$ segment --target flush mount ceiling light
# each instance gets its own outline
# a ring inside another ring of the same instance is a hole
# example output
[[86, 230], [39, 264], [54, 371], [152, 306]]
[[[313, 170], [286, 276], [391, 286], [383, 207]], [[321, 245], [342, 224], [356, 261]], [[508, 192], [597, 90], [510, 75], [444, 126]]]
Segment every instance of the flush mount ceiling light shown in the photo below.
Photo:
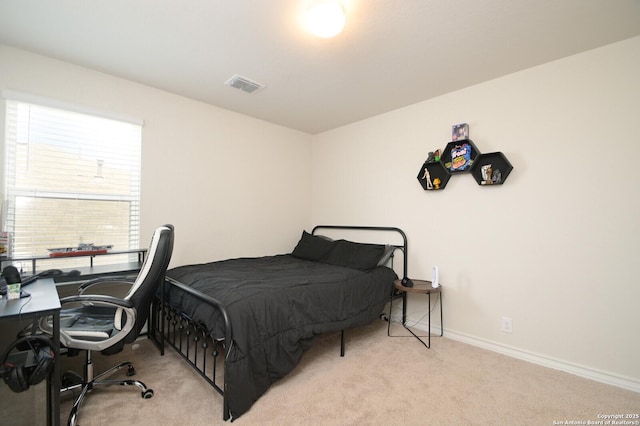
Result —
[[306, 19], [307, 25], [311, 32], [320, 37], [325, 38], [330, 38], [336, 36], [341, 32], [345, 25], [346, 20], [344, 7], [340, 1], [336, 0], [319, 0], [313, 2], [307, 12]]

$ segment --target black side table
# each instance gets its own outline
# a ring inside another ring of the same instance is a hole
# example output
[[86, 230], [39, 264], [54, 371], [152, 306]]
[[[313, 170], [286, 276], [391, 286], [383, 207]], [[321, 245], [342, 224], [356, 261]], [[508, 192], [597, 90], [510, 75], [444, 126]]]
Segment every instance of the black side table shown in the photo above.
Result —
[[[427, 348], [430, 348], [431, 326], [431, 295], [436, 293], [439, 297], [440, 313], [440, 327], [441, 329], [440, 336], [443, 336], [443, 319], [442, 296], [442, 286], [440, 286], [433, 288], [430, 281], [422, 280], [412, 280], [415, 286], [411, 287], [406, 287], [402, 285], [401, 280], [394, 280], [394, 289], [397, 289], [402, 295], [403, 302], [402, 321], [403, 327], [407, 330]], [[426, 294], [428, 298], [428, 332], [427, 336], [419, 336], [406, 326], [407, 298], [407, 293], [413, 293]], [[411, 336], [392, 336], [390, 333], [391, 320], [389, 317], [388, 326], [388, 337], [409, 337]], [[392, 312], [393, 302], [393, 292], [392, 294], [390, 305], [390, 317]], [[421, 337], [427, 337], [427, 342], [423, 341]]]

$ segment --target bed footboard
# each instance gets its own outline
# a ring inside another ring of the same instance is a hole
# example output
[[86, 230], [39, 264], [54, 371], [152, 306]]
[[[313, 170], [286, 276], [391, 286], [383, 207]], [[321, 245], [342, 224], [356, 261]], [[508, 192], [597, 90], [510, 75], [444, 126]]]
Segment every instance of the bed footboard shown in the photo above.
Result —
[[[226, 396], [225, 363], [227, 352], [227, 342], [233, 342], [231, 325], [226, 310], [218, 301], [168, 277], [165, 280], [163, 291], [157, 295], [153, 305], [152, 326], [149, 331], [149, 337], [156, 342], [163, 354], [165, 345], [171, 346], [181, 357], [223, 397], [223, 418], [226, 422], [230, 417]], [[225, 323], [225, 339], [213, 339], [210, 332], [204, 324], [195, 321], [166, 302], [164, 296], [171, 286], [175, 286], [188, 293], [200, 301], [209, 305], [220, 311]]]

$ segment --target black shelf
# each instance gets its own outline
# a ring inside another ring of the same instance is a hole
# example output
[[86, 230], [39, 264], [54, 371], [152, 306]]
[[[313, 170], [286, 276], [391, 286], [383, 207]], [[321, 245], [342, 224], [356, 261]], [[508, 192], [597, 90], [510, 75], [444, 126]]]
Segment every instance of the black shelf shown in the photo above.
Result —
[[[26, 268], [24, 272], [28, 275], [37, 274], [37, 261], [45, 261], [69, 259], [78, 259], [82, 258], [87, 260], [87, 265], [85, 268], [79, 267], [73, 269], [85, 270], [89, 272], [95, 269], [97, 270], [101, 267], [94, 267], [93, 261], [95, 257], [130, 254], [137, 254], [137, 263], [141, 266], [144, 260], [147, 251], [146, 247], [141, 249], [119, 250], [103, 253], [96, 253], [77, 255], [53, 257], [46, 255], [24, 257], [10, 258], [6, 256], [0, 256], [0, 269], [4, 268], [3, 264], [8, 263], [23, 262], [32, 264], [30, 273]], [[110, 268], [108, 264], [106, 268]], [[58, 268], [63, 270], [66, 268]]]
[[[493, 153], [482, 154], [476, 159], [472, 170], [472, 174], [474, 178], [479, 185], [486, 186], [500, 185], [504, 183], [512, 170], [513, 170], [513, 166], [502, 152], [491, 152]], [[490, 179], [487, 173], [487, 168], [490, 169]]]
[[[446, 186], [451, 176], [444, 167], [441, 162], [425, 162], [420, 169], [417, 178], [424, 190], [434, 191], [443, 190]], [[426, 179], [429, 178], [429, 181]]]
[[[481, 154], [471, 139], [467, 139], [465, 140], [461, 140], [449, 142], [444, 149], [442, 154], [441, 161], [446, 171], [451, 174], [466, 173], [470, 172], [473, 168], [475, 160]], [[452, 161], [452, 158], [455, 151], [457, 153], [461, 151], [466, 153], [466, 155], [456, 155], [457, 161]]]

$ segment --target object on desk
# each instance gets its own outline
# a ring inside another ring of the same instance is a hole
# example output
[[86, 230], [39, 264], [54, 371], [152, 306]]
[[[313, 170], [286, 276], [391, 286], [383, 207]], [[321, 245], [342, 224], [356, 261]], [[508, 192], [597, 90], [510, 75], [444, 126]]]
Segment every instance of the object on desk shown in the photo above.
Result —
[[[30, 284], [42, 278], [46, 278], [53, 277], [61, 275], [67, 275], [59, 269], [48, 269], [45, 271], [43, 271], [26, 278], [22, 283], [23, 286]], [[74, 270], [68, 273], [69, 276], [73, 272], [77, 272], [80, 276], [80, 272], [74, 269]]]
[[439, 287], [439, 273], [438, 268], [437, 266], [433, 266], [432, 271], [432, 287], [435, 288]]
[[12, 300], [19, 299], [21, 294], [21, 283], [16, 283], [12, 284], [7, 284], [7, 298], [8, 300]]
[[[64, 272], [58, 269], [49, 269], [27, 277], [21, 282], [21, 288], [17, 290], [13, 289], [11, 290], [18, 293], [20, 298], [30, 297], [30, 294], [24, 290], [24, 287], [42, 278], [48, 278], [61, 276], [72, 277], [80, 276], [81, 272], [75, 269], [67, 272]], [[8, 286], [4, 277], [4, 273], [3, 271], [2, 278], [0, 281], [0, 296], [7, 294]], [[10, 277], [9, 280], [12, 281], [20, 280], [20, 275], [16, 270], [13, 272], [9, 271], [8, 273]], [[12, 285], [16, 285], [15, 281]], [[19, 298], [14, 296], [13, 298]], [[10, 268], [8, 267], [4, 269]]]
[[407, 287], [413, 287], [414, 285], [413, 281], [409, 278], [408, 277], [404, 277], [401, 282], [402, 286]]
[[10, 265], [5, 267], [1, 275], [4, 279], [6, 283], [7, 288], [6, 292], [8, 300], [16, 299], [20, 298], [21, 279], [19, 271], [14, 266]]
[[76, 247], [50, 248], [47, 250], [50, 252], [49, 257], [63, 257], [78, 256], [96, 254], [105, 254], [112, 249], [113, 245], [107, 245], [97, 246], [92, 243], [88, 244], [80, 244]]

